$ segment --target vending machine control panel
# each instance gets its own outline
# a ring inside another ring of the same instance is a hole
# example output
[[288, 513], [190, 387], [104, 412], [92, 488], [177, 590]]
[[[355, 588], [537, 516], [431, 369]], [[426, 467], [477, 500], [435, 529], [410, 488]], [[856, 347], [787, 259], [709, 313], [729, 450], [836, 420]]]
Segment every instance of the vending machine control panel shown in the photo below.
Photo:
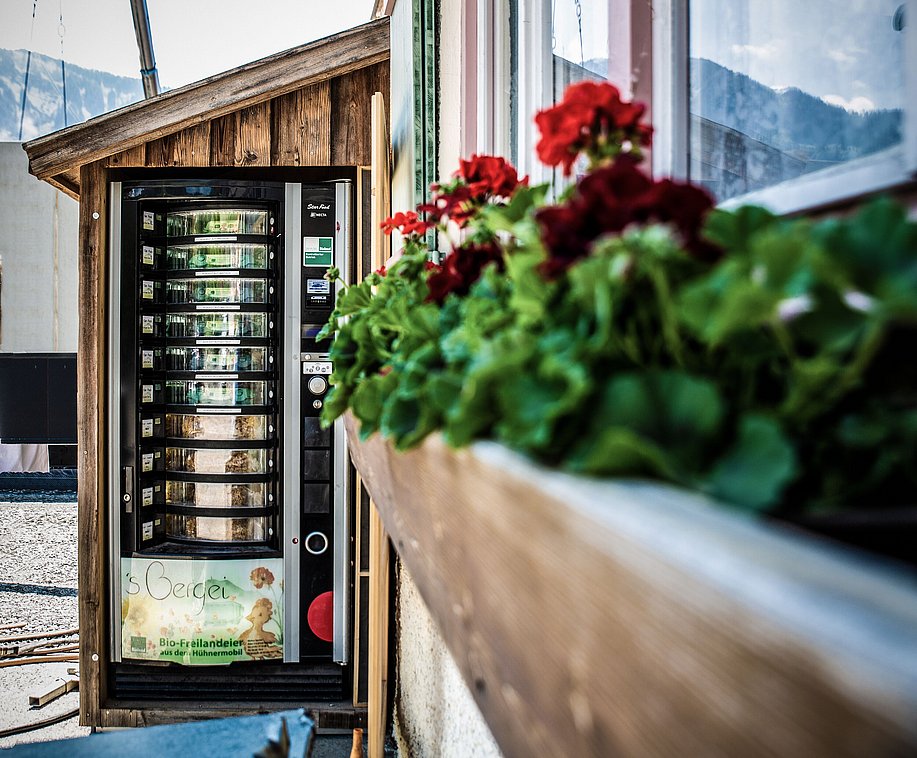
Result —
[[[340, 181], [323, 185], [304, 186], [301, 199], [301, 227], [298, 241], [301, 321], [299, 389], [301, 428], [301, 506], [300, 510], [301, 574], [305, 597], [315, 597], [308, 607], [300, 609], [305, 621], [301, 638], [301, 654], [307, 655], [317, 647], [315, 637], [323, 639], [334, 637], [334, 660], [341, 662], [347, 658], [340, 634], [332, 635], [332, 631], [347, 628], [349, 543], [349, 466], [344, 433], [341, 423], [323, 429], [321, 416], [333, 368], [330, 356], [331, 341], [317, 339], [335, 307], [336, 286], [328, 276], [329, 269], [335, 266], [347, 278], [350, 244], [345, 221], [349, 214], [349, 187]], [[326, 581], [326, 588], [334, 587], [333, 593], [323, 592], [318, 583], [329, 569], [335, 573], [335, 582]], [[334, 623], [327, 624], [328, 608], [332, 608]], [[326, 621], [323, 626], [320, 612], [323, 607]], [[313, 590], [306, 588], [309, 582], [317, 582]]]

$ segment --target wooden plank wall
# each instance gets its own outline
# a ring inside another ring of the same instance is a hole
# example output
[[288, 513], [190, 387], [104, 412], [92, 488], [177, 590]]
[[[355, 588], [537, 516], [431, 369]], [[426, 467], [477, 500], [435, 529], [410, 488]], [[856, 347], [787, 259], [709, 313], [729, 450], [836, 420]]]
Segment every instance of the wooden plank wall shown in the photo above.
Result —
[[109, 157], [106, 162], [108, 167], [230, 167], [368, 165], [371, 160], [371, 97], [378, 90], [388, 95], [389, 65], [385, 62], [358, 70], [346, 75], [312, 85], [212, 120], [206, 121]]

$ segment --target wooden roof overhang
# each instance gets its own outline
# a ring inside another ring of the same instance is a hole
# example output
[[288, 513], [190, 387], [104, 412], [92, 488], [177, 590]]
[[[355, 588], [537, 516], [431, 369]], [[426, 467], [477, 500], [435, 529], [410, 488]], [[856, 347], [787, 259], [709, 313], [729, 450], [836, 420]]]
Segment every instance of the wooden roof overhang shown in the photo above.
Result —
[[[80, 193], [80, 167], [204, 124], [310, 86], [319, 84], [389, 61], [389, 18], [381, 18], [338, 34], [285, 51], [111, 112], [25, 143], [23, 147], [29, 157], [29, 171], [38, 178], [48, 182], [78, 200]], [[214, 165], [205, 161], [196, 165]]]

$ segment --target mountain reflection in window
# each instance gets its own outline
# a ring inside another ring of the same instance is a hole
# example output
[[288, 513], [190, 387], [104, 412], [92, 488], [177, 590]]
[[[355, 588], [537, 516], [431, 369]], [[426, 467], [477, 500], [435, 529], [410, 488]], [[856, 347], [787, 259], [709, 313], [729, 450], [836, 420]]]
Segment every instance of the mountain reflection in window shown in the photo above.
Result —
[[900, 0], [805, 0], [691, 0], [690, 5], [690, 174], [721, 201], [874, 154], [901, 142], [904, 98], [904, 35]]

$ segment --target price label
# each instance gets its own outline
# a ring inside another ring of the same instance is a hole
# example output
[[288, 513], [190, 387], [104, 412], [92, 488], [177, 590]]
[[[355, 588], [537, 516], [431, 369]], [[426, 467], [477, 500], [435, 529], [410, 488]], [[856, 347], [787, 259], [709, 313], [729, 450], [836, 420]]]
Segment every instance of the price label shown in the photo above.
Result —
[[154, 334], [154, 316], [143, 315], [142, 318], [142, 333], [147, 334]]
[[152, 350], [142, 350], [142, 368], [147, 369], [151, 369], [154, 367], [153, 362], [153, 355], [154, 355]]
[[153, 465], [154, 457], [152, 453], [147, 453], [142, 455], [142, 472], [149, 472], [153, 470]]
[[145, 522], [142, 527], [142, 540], [145, 541], [151, 540], [153, 537], [153, 522]]
[[143, 506], [151, 506], [153, 503], [153, 488], [149, 487], [142, 490], [142, 502]]
[[154, 248], [150, 246], [142, 246], [142, 263], [145, 265], [154, 265]]
[[142, 385], [142, 403], [153, 403], [154, 392], [153, 385]]
[[152, 300], [154, 296], [154, 285], [152, 281], [147, 281], [145, 279], [142, 283], [142, 299]]
[[155, 230], [155, 216], [153, 212], [147, 211], [143, 211], [143, 230]]
[[142, 437], [153, 437], [154, 424], [153, 419], [143, 419], [141, 423]]

